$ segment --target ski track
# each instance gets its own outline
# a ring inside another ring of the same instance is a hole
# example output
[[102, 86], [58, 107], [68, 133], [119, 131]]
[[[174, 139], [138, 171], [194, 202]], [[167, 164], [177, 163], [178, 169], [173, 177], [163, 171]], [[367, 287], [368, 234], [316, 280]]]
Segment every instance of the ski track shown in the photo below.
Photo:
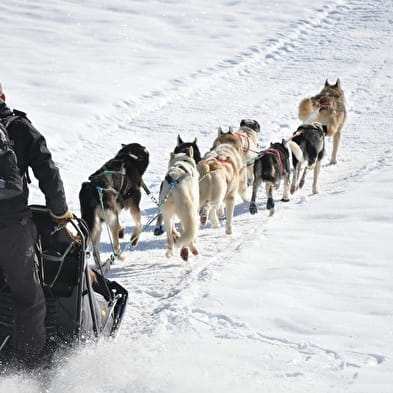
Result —
[[[378, 170], [393, 163], [393, 152], [389, 145], [391, 137], [392, 109], [390, 73], [392, 66], [392, 40], [386, 28], [384, 2], [367, 2], [351, 0], [333, 2], [316, 9], [313, 18], [292, 23], [281, 34], [254, 45], [230, 59], [224, 59], [214, 67], [199, 70], [183, 80], [171, 80], [165, 90], [148, 92], [136, 102], [126, 101], [120, 102], [111, 113], [97, 117], [88, 124], [88, 128], [101, 128], [100, 140], [94, 144], [82, 135], [70, 159], [71, 165], [61, 170], [78, 171], [86, 176], [97, 168], [81, 165], [79, 157], [100, 154], [104, 163], [118, 148], [108, 151], [108, 139], [112, 145], [137, 141], [157, 152], [164, 139], [173, 141], [173, 148], [179, 133], [186, 141], [197, 137], [202, 153], [209, 148], [219, 126], [238, 125], [241, 118], [254, 118], [261, 122], [261, 146], [289, 136], [299, 123], [297, 119], [297, 106], [301, 98], [318, 92], [327, 76], [332, 83], [339, 76], [346, 94], [348, 115], [339, 152], [338, 166], [328, 166], [326, 157], [321, 172], [320, 183], [323, 194], [333, 194], [342, 191], [346, 186], [372, 170]], [[259, 213], [254, 216], [249, 215], [247, 204], [237, 205], [234, 222], [234, 235], [224, 236], [224, 229], [213, 230], [208, 227], [201, 229], [198, 239], [200, 255], [184, 264], [177, 254], [170, 260], [165, 258], [166, 236], [153, 237], [151, 225], [141, 236], [139, 245], [134, 249], [126, 252], [126, 261], [115, 261], [109, 276], [125, 285], [129, 291], [129, 305], [120, 334], [136, 340], [141, 336], [153, 334], [158, 329], [176, 330], [203, 323], [215, 336], [233, 339], [241, 335], [251, 340], [282, 347], [292, 351], [299, 362], [293, 364], [286, 376], [295, 377], [312, 371], [313, 359], [323, 360], [330, 372], [338, 372], [350, 368], [352, 377], [363, 366], [380, 364], [385, 360], [383, 355], [351, 352], [337, 353], [334, 349], [321, 347], [313, 343], [292, 342], [283, 337], [268, 336], [232, 316], [211, 314], [195, 306], [196, 301], [205, 296], [226, 265], [236, 263], [234, 255], [253, 241], [252, 229], [269, 232], [269, 221], [264, 206], [264, 193], [261, 186], [257, 200]], [[164, 151], [161, 157], [152, 157], [144, 179], [154, 195], [158, 196], [159, 184], [164, 174], [169, 151]], [[277, 204], [275, 219], [285, 219], [285, 210], [302, 208], [310, 196], [311, 176], [304, 189], [292, 197], [289, 204]], [[142, 200], [144, 222], [156, 212], [154, 205], [145, 194]], [[354, 57], [367, 58], [371, 68], [364, 74], [362, 65], [348, 67]], [[336, 60], [325, 57], [326, 48], [337, 44], [341, 47]], [[369, 99], [370, 91], [380, 90], [378, 103]], [[110, 245], [104, 241], [101, 248], [104, 258], [109, 255]], [[122, 215], [127, 223], [127, 237], [131, 232], [132, 224], [128, 216]], [[386, 86], [377, 85], [381, 74], [385, 76]], [[327, 157], [331, 153], [332, 140], [327, 139]], [[379, 143], [384, 137], [372, 139], [375, 132], [385, 136], [384, 144]], [[75, 182], [72, 192], [77, 195], [80, 183]], [[269, 91], [273, 90], [281, 92], [270, 98]], [[309, 64], [309, 73], [303, 73], [305, 63]], [[280, 189], [275, 198], [282, 197]]]

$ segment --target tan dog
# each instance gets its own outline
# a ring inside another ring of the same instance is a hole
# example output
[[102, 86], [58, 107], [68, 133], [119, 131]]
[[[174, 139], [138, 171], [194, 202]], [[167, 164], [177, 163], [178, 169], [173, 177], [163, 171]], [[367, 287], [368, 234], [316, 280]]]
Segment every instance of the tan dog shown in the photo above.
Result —
[[345, 99], [343, 90], [342, 90], [340, 81], [338, 78], [336, 82], [333, 86], [326, 80], [325, 85], [321, 92], [315, 96], [310, 98], [306, 98], [301, 101], [299, 105], [299, 111], [298, 115], [299, 119], [308, 124], [312, 122], [316, 122], [326, 126], [327, 128], [327, 136], [333, 136], [333, 149], [331, 157], [330, 164], [337, 164], [337, 153], [340, 142], [342, 128], [346, 118]]
[[238, 131], [234, 132], [232, 128], [230, 127], [228, 132], [226, 133], [222, 131], [221, 126], [218, 130], [218, 134], [216, 138], [213, 143], [213, 149], [217, 146], [222, 143], [228, 143], [234, 146], [241, 156], [243, 164], [246, 168], [247, 174], [247, 184], [250, 185], [253, 183], [254, 177], [254, 173], [253, 169], [254, 161], [258, 154], [258, 137], [257, 131], [245, 125], [241, 125]]
[[226, 234], [232, 234], [232, 225], [236, 194], [237, 196], [238, 192], [244, 201], [248, 200], [246, 195], [247, 191], [247, 182], [246, 175], [240, 154], [231, 144], [224, 143], [217, 146], [205, 155], [205, 157], [196, 165], [200, 175], [199, 187], [200, 211], [200, 217], [202, 225], [206, 225], [208, 216], [210, 218], [212, 227], [216, 228], [220, 227], [218, 215], [222, 215], [223, 204], [225, 204], [226, 212]]

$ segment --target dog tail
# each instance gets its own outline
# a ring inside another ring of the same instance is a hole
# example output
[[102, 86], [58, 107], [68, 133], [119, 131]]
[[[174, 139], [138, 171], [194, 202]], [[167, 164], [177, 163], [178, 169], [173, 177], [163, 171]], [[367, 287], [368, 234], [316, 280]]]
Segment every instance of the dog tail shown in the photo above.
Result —
[[81, 218], [85, 221], [87, 225], [89, 230], [92, 231], [95, 221], [95, 210], [97, 206], [97, 197], [95, 188], [91, 182], [83, 182], [79, 194], [80, 207], [81, 211]]
[[300, 147], [296, 142], [292, 141], [290, 141], [289, 144], [291, 150], [293, 155], [294, 155], [299, 162], [304, 162], [304, 159], [303, 152]]
[[315, 109], [313, 106], [313, 104], [311, 98], [304, 98], [300, 103], [298, 109], [298, 118], [303, 121], [305, 121]]

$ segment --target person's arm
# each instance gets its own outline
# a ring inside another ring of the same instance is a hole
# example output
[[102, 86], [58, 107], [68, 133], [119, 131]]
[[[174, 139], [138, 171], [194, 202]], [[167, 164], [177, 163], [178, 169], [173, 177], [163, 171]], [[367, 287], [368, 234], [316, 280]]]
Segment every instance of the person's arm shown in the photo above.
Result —
[[46, 205], [54, 216], [58, 217], [62, 217], [66, 215], [68, 211], [63, 184], [60, 175], [59, 170], [54, 163], [48, 148], [44, 136], [26, 119], [21, 119], [18, 126], [26, 128], [23, 133], [25, 138], [27, 138], [26, 150], [27, 164], [32, 168], [34, 175], [37, 179], [41, 190], [44, 194], [46, 199]]

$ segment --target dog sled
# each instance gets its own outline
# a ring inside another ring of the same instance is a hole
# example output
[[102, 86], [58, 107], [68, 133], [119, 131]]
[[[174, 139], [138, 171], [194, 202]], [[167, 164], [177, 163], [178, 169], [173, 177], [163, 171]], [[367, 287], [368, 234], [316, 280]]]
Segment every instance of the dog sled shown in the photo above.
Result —
[[[88, 230], [84, 221], [78, 218], [72, 219], [66, 228], [61, 228], [52, 220], [47, 207], [32, 205], [33, 219], [38, 229], [38, 239], [36, 245], [37, 264], [40, 278], [45, 295], [47, 310], [45, 323], [47, 332], [47, 342], [44, 352], [52, 353], [57, 350], [65, 349], [74, 345], [98, 340], [103, 337], [114, 337], [118, 332], [127, 303], [128, 293], [121, 285], [104, 277], [100, 272], [91, 270], [87, 265], [88, 254], [87, 250]], [[2, 363], [12, 358], [13, 304], [7, 284], [0, 270], [0, 358]]]

